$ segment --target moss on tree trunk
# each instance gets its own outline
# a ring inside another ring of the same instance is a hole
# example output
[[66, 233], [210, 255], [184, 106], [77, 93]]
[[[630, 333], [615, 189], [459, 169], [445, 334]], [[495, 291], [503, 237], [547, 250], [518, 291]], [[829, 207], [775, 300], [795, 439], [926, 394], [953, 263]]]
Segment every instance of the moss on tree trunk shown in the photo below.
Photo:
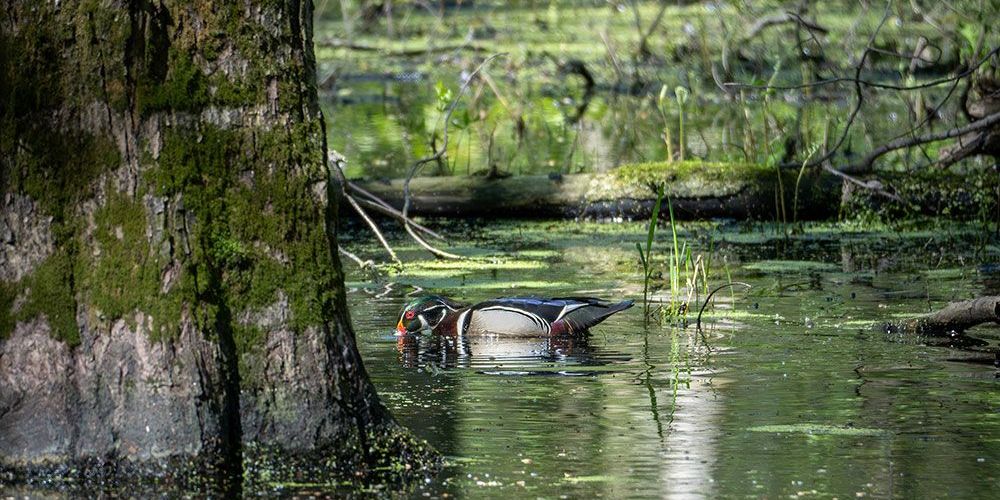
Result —
[[[29, 479], [71, 462], [80, 476], [96, 473], [122, 479], [154, 473], [184, 484], [216, 488], [219, 476], [231, 484], [289, 480], [306, 470], [310, 478], [405, 476], [435, 467], [435, 454], [397, 427], [368, 381], [354, 343], [336, 248], [337, 203], [328, 185], [324, 123], [317, 104], [309, 1], [221, 4], [211, 2], [71, 1], [56, 4], [15, 1], [5, 10], [0, 29], [0, 203], [0, 314], [0, 465], [8, 479]], [[198, 474], [207, 469], [221, 469], [225, 474]]]

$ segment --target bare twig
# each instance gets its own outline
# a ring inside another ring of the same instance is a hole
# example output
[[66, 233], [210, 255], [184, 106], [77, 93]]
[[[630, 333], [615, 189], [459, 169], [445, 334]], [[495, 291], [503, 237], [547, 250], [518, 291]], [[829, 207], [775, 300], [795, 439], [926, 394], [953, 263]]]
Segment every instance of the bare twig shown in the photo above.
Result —
[[358, 214], [369, 226], [374, 233], [381, 244], [395, 263], [402, 264], [395, 252], [389, 244], [378, 227], [363, 209], [347, 191], [347, 181], [341, 165], [345, 159], [338, 153], [332, 150], [328, 152], [329, 161], [333, 164], [331, 170], [335, 173], [340, 188], [341, 194]]
[[[405, 222], [401, 212], [391, 207], [387, 207], [381, 204], [362, 198], [356, 198], [355, 201], [364, 206], [395, 219], [401, 223]], [[438, 233], [408, 218], [408, 222], [416, 229], [421, 231], [431, 237], [438, 239], [445, 242], [445, 238]]]
[[903, 201], [900, 197], [884, 189], [884, 185], [876, 179], [865, 181], [857, 178], [849, 174], [835, 168], [828, 162], [822, 162], [821, 167], [828, 172], [860, 187], [874, 192], [880, 195], [898, 202], [902, 203]]
[[402, 264], [395, 252], [389, 244], [374, 221], [373, 221], [353, 197], [346, 193], [346, 190], [344, 193], [345, 198], [352, 207], [367, 224], [373, 232], [380, 243], [387, 252], [392, 260], [398, 264]]
[[410, 182], [420, 168], [427, 163], [440, 160], [447, 151], [449, 123], [452, 115], [457, 105], [468, 89], [472, 81], [483, 68], [496, 58], [507, 55], [503, 53], [498, 53], [487, 58], [470, 74], [449, 106], [444, 117], [444, 126], [442, 134], [443, 139], [441, 148], [431, 155], [416, 161], [411, 167], [403, 184], [404, 203], [402, 209], [402, 215], [404, 219], [404, 227], [413, 239], [424, 248], [439, 258], [461, 259], [464, 257], [435, 248], [422, 239], [413, 229], [409, 222], [408, 214], [411, 202], [410, 187]]
[[[825, 169], [870, 190], [874, 186], [856, 179], [835, 169], [826, 162], [833, 157], [847, 139], [852, 125], [864, 104], [863, 88], [860, 82], [860, 74], [878, 34], [888, 19], [891, 12], [892, 0], [887, 0], [883, 16], [876, 28], [872, 33], [860, 58], [855, 67], [855, 90], [856, 102], [850, 114], [839, 139], [836, 144], [819, 158], [804, 168], [810, 168], [820, 165]], [[881, 184], [875, 190], [880, 190]]]
[[[339, 182], [343, 188], [352, 192], [350, 193], [344, 193], [345, 199], [352, 199], [353, 201], [393, 218], [403, 223], [405, 218], [400, 211], [369, 191], [346, 179], [343, 170], [342, 163], [346, 160], [338, 153], [331, 151], [330, 156], [330, 161], [334, 164]], [[409, 222], [415, 228], [434, 238], [444, 241], [447, 240], [438, 233], [410, 219]], [[355, 197], [351, 194], [357, 194], [363, 197]]]
[[647, 45], [647, 41], [661, 22], [668, 4], [667, 0], [661, 0], [659, 10], [653, 21], [644, 33], [642, 33], [639, 42], [639, 54], [644, 55], [649, 53]]
[[920, 129], [931, 121], [934, 117], [938, 115], [943, 107], [952, 97], [960, 82], [960, 80], [955, 80], [949, 90], [939, 103], [934, 108], [931, 112], [926, 114], [922, 120], [917, 124], [913, 126], [908, 130], [894, 137], [890, 140], [895, 140], [900, 138], [909, 136], [911, 137]]
[[770, 27], [786, 23], [795, 23], [809, 31], [819, 33], [825, 35], [829, 30], [812, 21], [807, 20], [798, 14], [790, 11], [787, 11], [760, 18], [748, 31], [747, 35], [742, 38], [744, 42], [757, 36], [766, 29]]
[[606, 29], [600, 32], [601, 39], [605, 46], [607, 52], [608, 58], [611, 62], [617, 76], [617, 81], [621, 82], [625, 79], [624, 73], [617, 57], [616, 52], [610, 41]]

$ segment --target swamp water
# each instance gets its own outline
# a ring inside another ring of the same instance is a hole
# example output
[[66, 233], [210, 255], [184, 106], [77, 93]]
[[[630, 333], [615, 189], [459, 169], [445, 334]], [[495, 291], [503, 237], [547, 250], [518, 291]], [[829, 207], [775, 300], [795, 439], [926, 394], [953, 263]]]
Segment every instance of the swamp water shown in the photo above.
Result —
[[[449, 236], [460, 253], [481, 255], [474, 262], [420, 261], [426, 255], [397, 238], [403, 261], [417, 262], [377, 282], [348, 267], [348, 298], [362, 356], [381, 397], [399, 421], [448, 457], [442, 474], [411, 491], [414, 495], [554, 498], [629, 497], [995, 497], [1000, 485], [1000, 388], [994, 351], [1000, 331], [986, 326], [969, 331], [978, 342], [893, 337], [870, 327], [875, 323], [923, 313], [948, 301], [1000, 292], [1000, 268], [996, 264], [1000, 248], [982, 244], [976, 232], [964, 232], [949, 225], [914, 233], [849, 233], [842, 227], [813, 227], [787, 240], [770, 227], [691, 226], [679, 236], [708, 261], [710, 289], [731, 279], [753, 284], [751, 291], [720, 291], [706, 310], [702, 333], [693, 326], [698, 306], [692, 306], [687, 327], [642, 321], [642, 279], [634, 244], [646, 238], [642, 224], [516, 222], [453, 227]], [[429, 336], [401, 341], [391, 333], [402, 306], [417, 288], [469, 302], [509, 295], [582, 295], [636, 299], [637, 305], [597, 326], [587, 338], [568, 341], [481, 340], [455, 347]], [[669, 230], [658, 233], [653, 255], [661, 270], [669, 255]], [[368, 235], [347, 235], [349, 250]], [[669, 301], [665, 291], [656, 291], [654, 300]], [[377, 258], [376, 246], [361, 252]]]

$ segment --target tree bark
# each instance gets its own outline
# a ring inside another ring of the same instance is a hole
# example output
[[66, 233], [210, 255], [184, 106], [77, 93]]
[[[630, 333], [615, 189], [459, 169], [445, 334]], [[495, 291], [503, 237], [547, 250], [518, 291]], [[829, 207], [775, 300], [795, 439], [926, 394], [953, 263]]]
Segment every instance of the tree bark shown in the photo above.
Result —
[[368, 380], [356, 347], [348, 313], [336, 243], [337, 195], [328, 182], [324, 123], [316, 101], [311, 1], [221, 5], [209, 2], [103, 0], [99, 2], [8, 1], [0, 18], [0, 429], [0, 482], [30, 480], [54, 473], [103, 482], [155, 477], [181, 485], [233, 493], [243, 485], [308, 477], [310, 481], [392, 479], [432, 470], [438, 463], [433, 451], [397, 426]]

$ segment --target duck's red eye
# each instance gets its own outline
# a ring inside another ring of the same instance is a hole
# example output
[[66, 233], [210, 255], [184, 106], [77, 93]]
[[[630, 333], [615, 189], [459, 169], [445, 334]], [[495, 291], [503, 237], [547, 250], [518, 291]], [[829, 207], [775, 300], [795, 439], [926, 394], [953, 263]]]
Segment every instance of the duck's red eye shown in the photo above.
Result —
[[405, 316], [406, 319], [413, 319], [415, 316], [415, 312], [411, 310], [412, 311], [407, 311], [404, 316]]

